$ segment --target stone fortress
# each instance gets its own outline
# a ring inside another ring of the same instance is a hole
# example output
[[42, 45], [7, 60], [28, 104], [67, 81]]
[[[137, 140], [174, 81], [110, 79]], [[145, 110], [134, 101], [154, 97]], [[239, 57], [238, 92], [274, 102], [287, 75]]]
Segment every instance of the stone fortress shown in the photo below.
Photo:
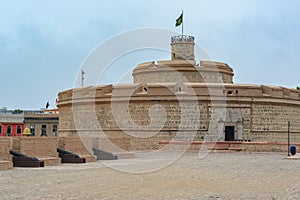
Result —
[[300, 90], [274, 86], [243, 84], [238, 84], [233, 82], [234, 73], [231, 67], [225, 63], [209, 61], [196, 62], [194, 54], [194, 36], [179, 35], [171, 37], [171, 60], [154, 62], [147, 62], [139, 64], [133, 71], [133, 77], [134, 83], [118, 85], [103, 85], [77, 88], [60, 92], [58, 106], [60, 115], [59, 122], [59, 136], [89, 135], [107, 139], [120, 148], [126, 150], [151, 150], [161, 148], [161, 141], [229, 141], [252, 142], [287, 142], [288, 121], [290, 121], [291, 141], [300, 142]]

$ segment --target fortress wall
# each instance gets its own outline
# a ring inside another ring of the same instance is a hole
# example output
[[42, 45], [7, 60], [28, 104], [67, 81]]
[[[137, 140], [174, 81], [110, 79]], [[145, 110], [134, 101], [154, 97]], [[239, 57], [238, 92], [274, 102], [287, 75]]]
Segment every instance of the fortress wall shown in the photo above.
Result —
[[[61, 136], [68, 136], [68, 132], [72, 130], [75, 130], [75, 126], [74, 121], [72, 109], [71, 105], [67, 106], [61, 107], [59, 109], [59, 123], [58, 134]], [[66, 130], [64, 129], [70, 130], [65, 132], [61, 130]]]
[[[208, 116], [207, 112], [208, 106], [205, 102], [198, 104], [198, 102], [180, 102], [172, 100], [173, 101], [139, 101], [127, 103], [128, 102], [115, 102], [111, 103], [74, 105], [72, 110], [71, 107], [60, 107], [63, 122], [60, 125], [59, 133], [65, 130], [72, 130], [76, 128], [80, 130], [84, 130], [88, 129], [95, 130], [100, 127], [105, 130], [162, 130], [160, 129], [169, 130], [177, 130], [180, 124], [188, 124], [180, 128], [190, 130], [207, 129], [208, 123]], [[181, 122], [181, 115], [187, 115], [183, 118], [186, 120]], [[199, 124], [194, 124], [190, 122], [198, 120]], [[151, 118], [155, 121], [151, 124]], [[75, 116], [75, 123], [73, 116]], [[196, 112], [198, 110], [201, 112]]]
[[[131, 98], [132, 99], [141, 97], [160, 100], [166, 96], [171, 99], [179, 98], [175, 95], [179, 92], [199, 97], [210, 95], [214, 97], [220, 96], [221, 97], [246, 97], [250, 98], [257, 97], [270, 102], [292, 104], [300, 104], [300, 91], [298, 90], [272, 86], [257, 85], [235, 84], [217, 84], [195, 83], [147, 83], [143, 84], [137, 83], [137, 84], [111, 85], [78, 88], [71, 90], [64, 91], [59, 93], [59, 106], [63, 107], [65, 104], [90, 102], [100, 101], [98, 102], [111, 101], [110, 97], [124, 97], [127, 99]], [[208, 90], [222, 91], [222, 93], [214, 93], [208, 92]], [[178, 86], [181, 86], [182, 91], [178, 91]], [[147, 91], [142, 89], [147, 87]], [[246, 99], [241, 99], [239, 100], [243, 101]], [[251, 101], [251, 99], [247, 99], [247, 101]]]
[[252, 127], [253, 135], [252, 133], [253, 140], [260, 141], [286, 141], [287, 139], [288, 121], [292, 122], [291, 123], [291, 132], [293, 133], [293, 137], [299, 141], [300, 137], [300, 106], [273, 104], [265, 102], [266, 103], [257, 103], [253, 105], [252, 123]]
[[226, 97], [262, 97], [263, 95], [263, 91], [261, 86], [257, 85], [239, 85], [231, 84], [227, 84], [223, 87], [225, 87], [224, 95], [226, 95]]
[[[227, 112], [224, 120], [225, 126], [236, 125], [236, 136], [238, 135], [237, 129], [242, 129], [243, 134], [241, 139], [255, 141], [286, 141], [287, 133], [287, 121], [290, 120], [292, 124], [291, 129], [291, 136], [292, 140], [300, 141], [300, 110], [299, 91], [291, 89], [270, 86], [250, 85], [228, 84], [223, 85], [215, 84], [210, 85], [193, 83], [185, 84], [179, 84], [171, 83], [164, 86], [157, 84], [152, 84], [118, 85], [111, 85], [83, 88], [76, 89], [76, 94], [72, 100], [72, 90], [65, 91], [59, 94], [59, 110], [60, 114], [59, 133], [60, 136], [67, 136], [76, 135], [78, 130], [87, 134], [95, 132], [101, 128], [109, 137], [113, 141], [118, 145], [127, 144], [122, 147], [128, 149], [132, 148], [137, 149], [142, 149], [147, 147], [156, 148], [159, 140], [168, 139], [172, 139], [174, 134], [181, 127], [184, 131], [198, 130], [197, 139], [202, 141], [206, 133], [213, 134], [215, 130], [209, 128], [209, 120], [211, 116], [211, 106], [210, 95], [220, 99], [220, 106], [226, 106]], [[183, 122], [184, 126], [180, 127], [181, 121], [182, 112], [187, 113], [186, 119], [194, 119], [196, 109], [200, 109], [200, 116], [196, 123]], [[241, 127], [237, 122], [239, 117], [244, 119]], [[223, 102], [221, 97], [226, 95], [226, 102]], [[157, 133], [156, 135], [147, 135], [151, 131]], [[151, 120], [150, 115], [156, 122], [151, 125]], [[145, 134], [145, 138], [138, 138]], [[178, 87], [182, 87], [180, 93]], [[192, 102], [198, 98], [198, 102]], [[133, 94], [129, 97], [125, 95]], [[73, 115], [76, 116], [74, 121]], [[127, 135], [129, 131], [131, 135]]]

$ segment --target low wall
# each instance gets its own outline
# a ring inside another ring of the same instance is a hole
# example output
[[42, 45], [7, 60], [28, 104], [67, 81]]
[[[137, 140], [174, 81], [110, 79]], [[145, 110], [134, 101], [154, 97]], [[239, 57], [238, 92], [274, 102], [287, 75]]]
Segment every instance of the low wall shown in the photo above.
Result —
[[45, 166], [52, 166], [59, 165], [61, 164], [61, 160], [58, 156], [57, 149], [58, 145], [57, 141], [57, 137], [19, 137], [17, 138], [13, 138], [13, 142], [12, 149], [16, 151], [29, 156], [36, 157], [40, 160], [44, 161]]
[[13, 138], [13, 144], [12, 149], [21, 153], [24, 154], [31, 156], [40, 158], [51, 157], [58, 157], [57, 149], [58, 145], [57, 141], [57, 137], [21, 137], [17, 138]]
[[4, 170], [11, 169], [13, 168], [12, 157], [10, 154], [10, 150], [12, 145], [12, 138], [10, 137], [0, 137], [0, 170]]
[[10, 161], [12, 160], [12, 156], [10, 154], [10, 150], [12, 146], [12, 138], [10, 137], [0, 137], [0, 160], [5, 161]]

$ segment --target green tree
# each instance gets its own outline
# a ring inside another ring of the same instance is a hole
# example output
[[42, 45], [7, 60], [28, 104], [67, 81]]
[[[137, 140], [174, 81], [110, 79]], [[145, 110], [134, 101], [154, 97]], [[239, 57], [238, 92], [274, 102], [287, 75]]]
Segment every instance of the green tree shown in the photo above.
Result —
[[295, 88], [298, 90], [300, 90], [300, 86], [299, 86]]
[[19, 109], [15, 109], [12, 113], [13, 114], [21, 114], [23, 111]]

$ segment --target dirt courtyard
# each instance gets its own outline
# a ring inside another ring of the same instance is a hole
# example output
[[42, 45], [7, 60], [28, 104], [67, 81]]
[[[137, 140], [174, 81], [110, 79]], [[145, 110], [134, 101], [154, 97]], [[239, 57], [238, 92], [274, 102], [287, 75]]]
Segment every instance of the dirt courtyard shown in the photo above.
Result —
[[64, 164], [60, 166], [50, 166], [43, 168], [15, 168], [12, 170], [4, 170], [0, 171], [0, 191], [1, 199], [300, 199], [300, 160], [285, 160], [286, 154], [282, 153], [254, 153], [237, 152], [233, 153], [210, 153], [204, 158], [200, 159], [197, 153], [187, 153], [175, 162], [164, 168], [136, 174], [126, 172], [122, 172], [116, 169], [140, 169], [137, 167], [142, 166], [146, 168], [160, 163], [169, 158], [167, 153], [149, 159], [142, 154], [137, 153], [136, 158], [111, 161], [100, 161], [92, 163], [80, 164]]

